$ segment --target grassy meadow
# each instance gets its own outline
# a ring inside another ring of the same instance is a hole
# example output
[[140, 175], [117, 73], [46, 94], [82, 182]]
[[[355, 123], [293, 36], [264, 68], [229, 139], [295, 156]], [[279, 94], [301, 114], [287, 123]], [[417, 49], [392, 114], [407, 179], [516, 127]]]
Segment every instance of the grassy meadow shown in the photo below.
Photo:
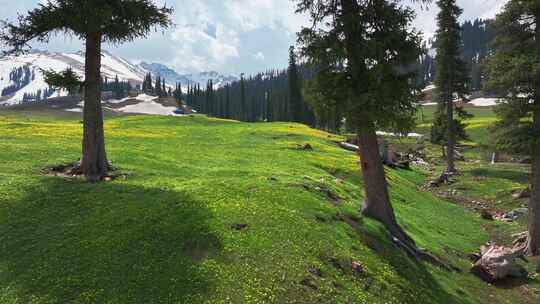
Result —
[[[79, 114], [62, 114], [7, 111], [0, 114], [0, 304], [93, 303], [464, 303], [538, 303], [540, 284], [538, 278], [503, 286], [486, 284], [468, 272], [470, 265], [467, 255], [489, 240], [493, 231], [518, 230], [518, 225], [483, 220], [474, 212], [436, 196], [423, 188], [428, 173], [424, 170], [387, 170], [394, 206], [400, 223], [419, 244], [462, 271], [449, 272], [428, 264], [414, 262], [391, 244], [385, 231], [377, 222], [359, 216], [362, 199], [361, 180], [356, 155], [340, 148], [332, 142], [340, 137], [293, 123], [242, 123], [199, 116], [179, 117], [137, 116], [111, 117], [106, 120], [106, 138], [109, 159], [128, 176], [111, 182], [92, 184], [79, 180], [44, 175], [43, 168], [77, 160], [80, 154], [82, 131]], [[307, 142], [313, 147], [313, 152], [297, 148]], [[360, 270], [351, 267], [354, 261], [362, 266]], [[482, 195], [497, 195], [482, 189]], [[516, 181], [523, 182], [521, 174]]]

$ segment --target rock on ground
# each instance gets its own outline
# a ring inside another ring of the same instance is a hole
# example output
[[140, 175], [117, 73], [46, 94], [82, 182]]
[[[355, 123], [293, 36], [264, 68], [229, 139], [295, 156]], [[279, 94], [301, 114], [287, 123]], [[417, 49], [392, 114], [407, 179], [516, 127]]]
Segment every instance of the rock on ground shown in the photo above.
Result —
[[519, 259], [525, 260], [525, 258], [522, 251], [503, 246], [493, 245], [483, 246], [482, 245], [481, 250], [480, 258], [476, 261], [471, 269], [472, 272], [483, 280], [491, 283], [510, 277], [527, 277], [528, 275], [527, 271], [518, 262]]

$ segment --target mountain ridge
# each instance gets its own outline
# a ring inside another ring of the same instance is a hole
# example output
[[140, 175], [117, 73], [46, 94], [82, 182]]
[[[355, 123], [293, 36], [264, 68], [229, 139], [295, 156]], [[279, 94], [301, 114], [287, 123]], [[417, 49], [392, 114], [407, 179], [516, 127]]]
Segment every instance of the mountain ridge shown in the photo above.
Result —
[[[52, 97], [58, 97], [68, 95], [65, 91], [51, 89], [45, 82], [42, 70], [53, 70], [57, 72], [70, 68], [80, 77], [84, 77], [84, 67], [85, 57], [83, 51], [73, 52], [56, 52], [34, 49], [27, 53], [15, 56], [0, 57], [0, 105], [11, 105], [21, 103], [29, 97], [34, 100], [42, 100]], [[212, 78], [215, 88], [238, 79], [234, 76], [221, 74], [215, 71], [181, 75], [171, 68], [159, 63], [147, 63], [135, 64], [126, 59], [115, 55], [108, 51], [103, 51], [101, 72], [103, 77], [110, 79], [118, 78], [122, 81], [128, 81], [134, 86], [140, 85], [147, 73], [151, 73], [153, 77], [162, 76], [170, 86], [174, 86], [178, 81], [184, 86], [198, 84], [202, 87], [206, 86], [206, 82]]]

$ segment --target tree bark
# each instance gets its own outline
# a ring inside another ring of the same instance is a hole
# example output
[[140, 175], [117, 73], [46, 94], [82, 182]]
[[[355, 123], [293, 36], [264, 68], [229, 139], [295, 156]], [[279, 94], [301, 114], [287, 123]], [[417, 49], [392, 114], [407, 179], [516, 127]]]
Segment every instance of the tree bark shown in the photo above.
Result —
[[416, 248], [416, 246], [414, 242], [397, 223], [392, 205], [391, 205], [387, 182], [385, 176], [384, 167], [379, 152], [376, 131], [370, 122], [367, 126], [361, 128], [358, 133], [359, 153], [365, 191], [365, 199], [362, 214], [369, 217], [377, 220], [384, 224], [389, 232], [407, 246]]
[[95, 182], [100, 180], [107, 175], [108, 165], [105, 147], [103, 123], [103, 116], [101, 102], [101, 77], [100, 73], [101, 61], [101, 33], [93, 33], [87, 35], [86, 40], [85, 67], [85, 82], [84, 99], [83, 122], [83, 137], [82, 160], [81, 166], [83, 173], [88, 181]]
[[[540, 147], [534, 147], [531, 156], [532, 161], [531, 172], [531, 194], [529, 202], [529, 223], [528, 227], [529, 237], [527, 252], [529, 255], [536, 256], [540, 255]], [[537, 107], [540, 107], [539, 97], [536, 98], [533, 115], [533, 131], [536, 133], [540, 133], [540, 109]]]
[[456, 172], [455, 163], [455, 152], [456, 138], [454, 124], [454, 114], [453, 116], [454, 108], [452, 95], [451, 91], [446, 94], [447, 118], [447, 133], [448, 131], [447, 138], [448, 139], [447, 146], [447, 167], [446, 172], [451, 173]]
[[[532, 162], [531, 171], [531, 194], [529, 202], [529, 222], [528, 227], [529, 237], [527, 247], [527, 254], [534, 256], [540, 256], [540, 147], [536, 145], [532, 148], [531, 158]], [[533, 110], [533, 130], [534, 134], [540, 134], [540, 80], [536, 80]], [[540, 28], [538, 23], [540, 20], [540, 11], [535, 11], [535, 18], [536, 23], [535, 34], [535, 39], [536, 49], [540, 51]], [[540, 272], [540, 259], [537, 265], [537, 272]]]

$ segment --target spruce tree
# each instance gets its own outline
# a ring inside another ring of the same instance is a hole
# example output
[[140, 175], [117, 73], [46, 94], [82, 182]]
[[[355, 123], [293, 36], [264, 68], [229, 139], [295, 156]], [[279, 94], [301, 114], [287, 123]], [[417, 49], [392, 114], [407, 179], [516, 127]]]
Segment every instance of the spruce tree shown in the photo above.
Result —
[[25, 51], [31, 41], [48, 42], [51, 36], [61, 32], [84, 40], [86, 45], [85, 56], [85, 64], [83, 126], [83, 142], [81, 166], [83, 173], [89, 181], [97, 181], [106, 176], [109, 167], [106, 154], [103, 125], [103, 116], [101, 104], [101, 77], [100, 73], [101, 61], [101, 48], [102, 42], [121, 43], [131, 41], [140, 37], [146, 37], [154, 27], [168, 28], [171, 24], [170, 17], [172, 9], [164, 7], [160, 8], [150, 0], [47, 0], [31, 11], [25, 16], [19, 16], [17, 23], [8, 23], [0, 38], [10, 48], [9, 53], [16, 53]]
[[115, 96], [115, 98], [120, 99], [122, 98], [122, 91], [118, 77], [118, 75], [116, 75], [115, 80], [113, 87], [113, 92]]
[[59, 73], [53, 70], [42, 70], [44, 77], [45, 82], [51, 87], [57, 89], [63, 89], [68, 91], [68, 97], [78, 92], [83, 85], [83, 83], [80, 78], [71, 68], [67, 68], [67, 69]]
[[157, 97], [161, 97], [162, 93], [161, 79], [160, 76], [156, 76], [156, 78], [154, 88], [154, 93]]
[[248, 116], [247, 113], [246, 93], [245, 84], [244, 74], [241, 74], [240, 85], [240, 112], [238, 116], [238, 120], [246, 121]]
[[438, 106], [431, 132], [431, 141], [437, 144], [446, 145], [447, 173], [452, 173], [456, 171], [455, 164], [455, 147], [458, 139], [466, 139], [465, 126], [461, 119], [469, 117], [463, 108], [457, 107], [454, 101], [454, 95], [464, 100], [467, 93], [469, 80], [468, 76], [469, 72], [464, 61], [460, 57], [461, 35], [461, 30], [458, 19], [462, 11], [456, 4], [456, 0], [440, 0], [436, 2], [440, 9], [437, 19], [438, 28], [436, 33], [437, 47], [436, 63], [437, 67], [437, 76], [435, 81], [436, 89], [436, 98]]
[[403, 67], [414, 64], [421, 54], [421, 35], [410, 28], [414, 16], [413, 11], [400, 1], [315, 0], [299, 0], [298, 11], [310, 15], [312, 27], [302, 29], [299, 38], [303, 53], [310, 63], [319, 68], [319, 72], [314, 78], [312, 88], [325, 99], [335, 100], [337, 107], [344, 112], [348, 125], [358, 134], [359, 148], [365, 193], [365, 198], [362, 213], [383, 223], [395, 240], [410, 253], [419, 259], [425, 254], [417, 248], [414, 242], [397, 223], [390, 199], [385, 173], [378, 147], [377, 130], [384, 129], [406, 130], [412, 126], [415, 112], [415, 99], [413, 86], [416, 75], [407, 72]]
[[291, 119], [296, 122], [305, 122], [304, 119], [302, 109], [302, 96], [300, 84], [300, 79], [297, 67], [295, 50], [292, 45], [289, 49], [289, 63], [288, 72], [289, 94], [289, 101], [291, 109]]
[[493, 129], [494, 133], [492, 137], [499, 148], [530, 156], [532, 160], [531, 175], [531, 194], [529, 202], [529, 210], [528, 243], [525, 249], [531, 255], [540, 256], [540, 250], [540, 55], [540, 2], [535, 0], [510, 0], [496, 19], [494, 25], [497, 31], [497, 36], [494, 43], [494, 55], [488, 59], [486, 85], [507, 98], [497, 107], [496, 111], [500, 120]]
[[230, 118], [232, 118], [232, 114], [230, 98], [230, 86], [228, 83], [225, 88], [225, 117]]
[[162, 82], [162, 86], [161, 84], [162, 90], [161, 88], [162, 96], [159, 97], [166, 97], [168, 96], [167, 92], [166, 83], [165, 85], [165, 80], [163, 77]]

